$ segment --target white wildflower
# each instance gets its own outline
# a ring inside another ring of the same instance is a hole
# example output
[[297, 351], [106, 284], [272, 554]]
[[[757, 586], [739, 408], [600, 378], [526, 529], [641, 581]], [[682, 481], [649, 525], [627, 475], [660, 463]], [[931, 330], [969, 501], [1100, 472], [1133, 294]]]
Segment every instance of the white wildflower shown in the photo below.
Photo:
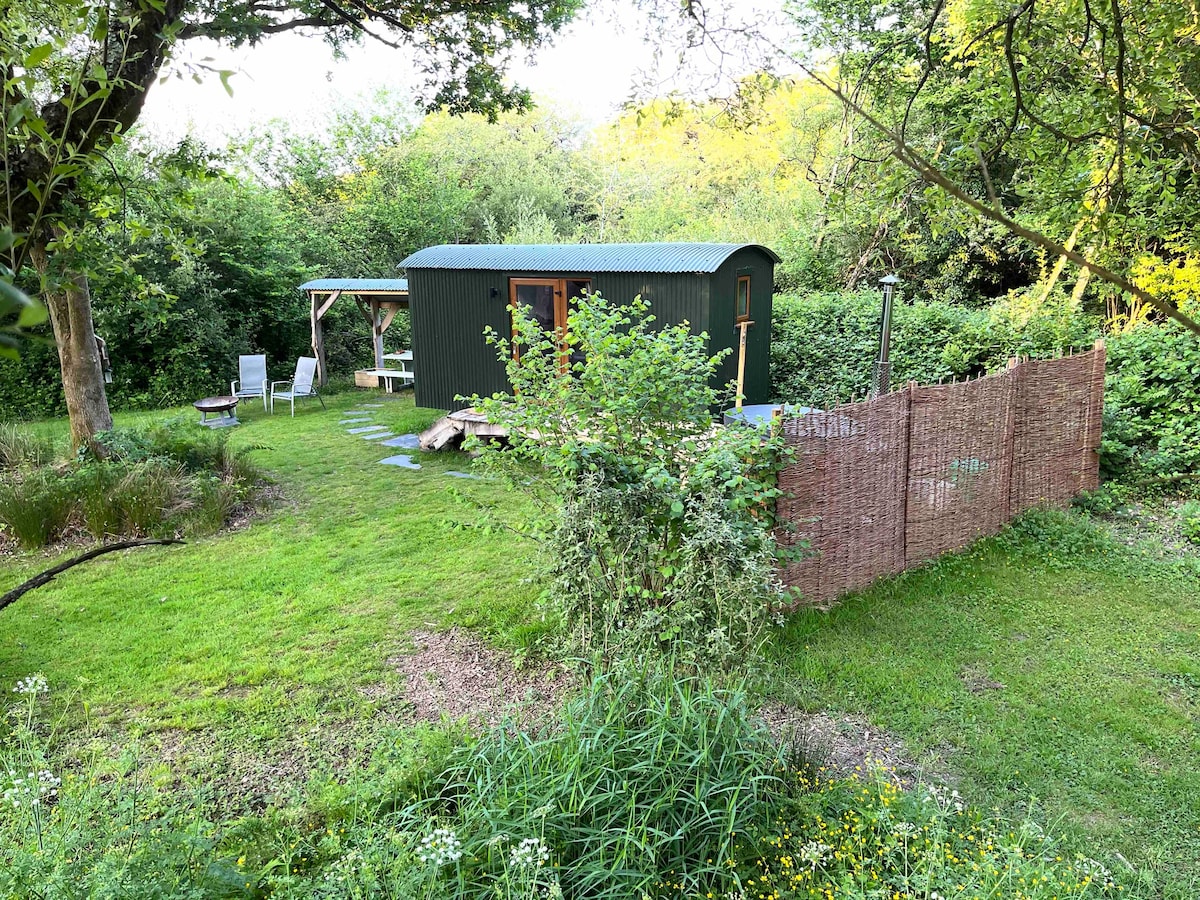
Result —
[[37, 772], [29, 772], [23, 777], [18, 777], [12, 770], [8, 774], [9, 785], [0, 796], [0, 806], [16, 808], [38, 806], [45, 800], [56, 797], [62, 780], [47, 770], [41, 770]]
[[438, 828], [422, 839], [420, 847], [417, 852], [418, 858], [439, 868], [447, 864], [457, 861], [462, 856], [461, 843], [455, 832], [445, 828]]
[[548, 862], [550, 855], [548, 847], [538, 838], [525, 838], [518, 845], [512, 848], [510, 856], [510, 863], [515, 867], [541, 867]]
[[797, 857], [799, 861], [815, 869], [819, 865], [826, 859], [827, 855], [834, 848], [823, 843], [815, 841], [810, 841], [800, 848]]
[[38, 694], [47, 693], [49, 689], [48, 682], [44, 676], [40, 674], [35, 674], [19, 680], [13, 688], [13, 692], [30, 696], [34, 696]]

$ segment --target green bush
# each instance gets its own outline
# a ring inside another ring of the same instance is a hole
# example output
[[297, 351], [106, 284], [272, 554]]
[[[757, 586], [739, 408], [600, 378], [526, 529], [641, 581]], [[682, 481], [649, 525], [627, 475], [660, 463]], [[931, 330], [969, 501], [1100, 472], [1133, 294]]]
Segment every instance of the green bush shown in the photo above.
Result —
[[1174, 324], [1156, 325], [1145, 324], [1108, 339], [1108, 371], [1101, 461], [1105, 476], [1144, 481], [1158, 480], [1177, 484], [1200, 473], [1200, 337]]
[[23, 549], [36, 549], [42, 547], [59, 536], [70, 521], [74, 507], [74, 502], [67, 482], [59, 471], [48, 467], [11, 473], [0, 478], [0, 524]]
[[[720, 358], [708, 358], [704, 335], [692, 335], [686, 325], [658, 329], [640, 297], [625, 307], [594, 296], [582, 299], [570, 315], [565, 351], [530, 318], [517, 323], [520, 357], [513, 355], [507, 338], [491, 335], [515, 393], [471, 400], [491, 421], [507, 425], [508, 449], [475, 442], [481, 467], [507, 480], [513, 489], [542, 500], [540, 519], [506, 524], [540, 540], [553, 608], [565, 619], [574, 652], [634, 660], [663, 653], [699, 667], [744, 668], [754, 657], [772, 617], [785, 597], [775, 568], [776, 548], [770, 532], [780, 448], [777, 438], [749, 428], [713, 429], [712, 411], [719, 397], [710, 382]], [[559, 360], [575, 360], [565, 372]]]

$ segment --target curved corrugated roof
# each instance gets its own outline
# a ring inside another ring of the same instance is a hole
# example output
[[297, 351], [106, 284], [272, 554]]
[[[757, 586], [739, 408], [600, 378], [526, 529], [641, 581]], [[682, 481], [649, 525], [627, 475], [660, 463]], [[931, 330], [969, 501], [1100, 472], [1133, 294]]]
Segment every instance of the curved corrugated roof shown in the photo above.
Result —
[[461, 269], [507, 271], [580, 273], [619, 272], [675, 273], [713, 273], [736, 251], [750, 247], [759, 249], [776, 262], [781, 260], [773, 251], [761, 245], [725, 243], [639, 243], [635, 244], [475, 245], [440, 245], [417, 251], [399, 264], [402, 269]]
[[299, 286], [299, 290], [320, 291], [369, 292], [376, 291], [408, 291], [408, 279], [346, 279], [328, 278], [326, 279], [316, 279], [305, 283]]

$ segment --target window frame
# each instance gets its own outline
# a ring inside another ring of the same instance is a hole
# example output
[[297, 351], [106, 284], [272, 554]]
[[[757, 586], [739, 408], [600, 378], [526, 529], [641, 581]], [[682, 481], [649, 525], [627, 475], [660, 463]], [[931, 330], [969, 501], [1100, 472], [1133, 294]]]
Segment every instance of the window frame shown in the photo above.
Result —
[[[752, 295], [751, 292], [751, 273], [738, 273], [737, 277], [735, 297], [735, 322], [740, 323], [750, 320]], [[746, 303], [744, 314], [740, 308], [743, 281], [746, 285], [745, 292]]]

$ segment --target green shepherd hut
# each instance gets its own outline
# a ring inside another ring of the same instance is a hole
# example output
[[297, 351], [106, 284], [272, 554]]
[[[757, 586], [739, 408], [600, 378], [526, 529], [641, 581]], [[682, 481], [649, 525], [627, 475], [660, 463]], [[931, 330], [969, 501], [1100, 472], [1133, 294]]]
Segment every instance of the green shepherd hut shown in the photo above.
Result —
[[417, 251], [400, 264], [408, 280], [417, 406], [453, 410], [465, 406], [456, 395], [487, 395], [509, 389], [504, 368], [483, 336], [487, 325], [502, 335], [512, 330], [512, 310], [521, 303], [548, 329], [564, 328], [572, 300], [591, 290], [615, 302], [627, 302], [639, 294], [649, 302], [659, 324], [689, 323], [694, 333], [708, 332], [710, 351], [733, 350], [717, 372], [721, 385], [737, 378], [740, 323], [747, 322], [744, 387], [747, 405], [768, 400], [773, 267], [780, 259], [772, 250], [757, 244], [647, 243], [635, 244], [517, 245], [441, 245]]

